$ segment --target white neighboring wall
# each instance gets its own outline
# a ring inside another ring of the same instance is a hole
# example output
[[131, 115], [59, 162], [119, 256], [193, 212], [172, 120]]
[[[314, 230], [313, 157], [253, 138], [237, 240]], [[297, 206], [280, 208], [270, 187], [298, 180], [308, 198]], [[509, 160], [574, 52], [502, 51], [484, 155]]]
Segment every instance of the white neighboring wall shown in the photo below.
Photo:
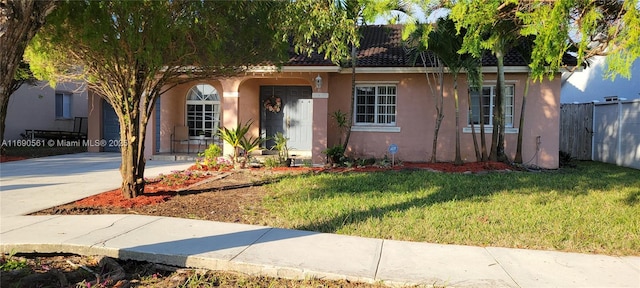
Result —
[[595, 101], [604, 102], [604, 97], [611, 96], [617, 96], [620, 98], [626, 98], [627, 100], [640, 99], [640, 60], [636, 59], [631, 68], [631, 79], [627, 79], [618, 75], [614, 81], [603, 78], [603, 72], [606, 67], [605, 58], [601, 56], [596, 56], [590, 67], [584, 69], [570, 74], [566, 71], [563, 75], [563, 80], [561, 92], [561, 103], [583, 103]]
[[594, 109], [593, 127], [592, 160], [597, 161], [615, 164], [622, 166], [640, 169], [640, 98], [632, 101], [620, 101], [608, 103], [595, 103]]

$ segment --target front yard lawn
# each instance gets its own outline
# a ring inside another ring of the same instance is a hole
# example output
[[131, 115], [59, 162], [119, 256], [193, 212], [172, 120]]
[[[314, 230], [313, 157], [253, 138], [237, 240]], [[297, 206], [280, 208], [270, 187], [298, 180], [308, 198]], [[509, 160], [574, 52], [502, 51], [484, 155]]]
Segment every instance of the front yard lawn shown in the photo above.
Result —
[[640, 171], [597, 162], [579, 162], [577, 168], [564, 168], [556, 171], [473, 174], [455, 174], [420, 171], [397, 171], [362, 173], [328, 173], [291, 177], [269, 186], [270, 194], [265, 198], [264, 205], [272, 215], [264, 217], [271, 226], [378, 238], [438, 243], [554, 250], [615, 255], [640, 255]]

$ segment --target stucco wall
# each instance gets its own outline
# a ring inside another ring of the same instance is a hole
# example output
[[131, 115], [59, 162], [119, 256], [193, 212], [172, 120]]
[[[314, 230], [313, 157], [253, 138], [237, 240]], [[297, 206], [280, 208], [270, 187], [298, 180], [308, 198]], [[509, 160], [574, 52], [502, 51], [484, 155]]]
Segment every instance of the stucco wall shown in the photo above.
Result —
[[[237, 124], [243, 124], [253, 120], [249, 136], [258, 137], [260, 132], [260, 107], [259, 100], [260, 86], [269, 85], [299, 86], [310, 85], [310, 75], [305, 74], [296, 75], [280, 74], [278, 78], [267, 78], [271, 75], [255, 75], [231, 79], [200, 81], [195, 81], [180, 85], [165, 93], [161, 100], [161, 140], [160, 153], [171, 151], [171, 136], [175, 126], [185, 125], [185, 103], [188, 90], [196, 84], [205, 83], [214, 86], [221, 98], [221, 126], [229, 128], [235, 128]], [[231, 153], [230, 147], [224, 146], [225, 154]]]
[[[102, 101], [100, 97], [96, 94], [89, 90], [88, 97], [88, 133], [87, 137], [90, 142], [94, 142], [96, 140], [102, 140]], [[100, 152], [101, 148], [98, 146], [90, 146], [87, 148], [89, 152]]]
[[[347, 112], [351, 107], [351, 74], [323, 73], [323, 86], [318, 90], [313, 83], [317, 73], [287, 73], [269, 74], [265, 75], [249, 75], [237, 78], [203, 81], [195, 81], [175, 87], [163, 95], [161, 101], [160, 152], [169, 152], [171, 148], [171, 136], [176, 125], [185, 125], [185, 99], [189, 88], [198, 83], [206, 83], [215, 87], [222, 99], [221, 126], [235, 127], [237, 123], [245, 123], [250, 120], [255, 120], [250, 135], [258, 137], [260, 124], [259, 90], [262, 85], [309, 85], [313, 87], [314, 118], [313, 162], [320, 165], [325, 161], [322, 152], [325, 148], [338, 144], [341, 137], [331, 116], [337, 109]], [[434, 100], [424, 74], [357, 74], [358, 83], [388, 83], [397, 85], [397, 124], [400, 132], [352, 132], [348, 153], [354, 157], [382, 157], [387, 154], [388, 146], [393, 143], [400, 147], [396, 157], [404, 161], [428, 161], [431, 157], [435, 116]], [[523, 142], [523, 159], [527, 164], [553, 169], [558, 167], [560, 76], [555, 80], [532, 83], [527, 100]], [[437, 161], [453, 161], [455, 148], [455, 116], [451, 75], [446, 75], [445, 82], [444, 117], [438, 138]], [[469, 162], [476, 161], [471, 134], [463, 131], [467, 126], [468, 109], [466, 76], [462, 74], [459, 78], [461, 153], [463, 160]], [[514, 127], [518, 128], [526, 75], [509, 73], [506, 77], [507, 83], [515, 85]], [[515, 157], [517, 133], [506, 134], [505, 152], [511, 159]], [[154, 151], [155, 126], [151, 120], [149, 129], [148, 156]], [[486, 84], [495, 84], [496, 74], [486, 74], [484, 80]], [[486, 134], [487, 149], [490, 149], [491, 132]], [[93, 119], [90, 123], [92, 128], [97, 120]], [[229, 147], [225, 147], [225, 154], [230, 153]], [[480, 141], [479, 130], [476, 138]]]
[[[434, 101], [424, 74], [359, 74], [356, 81], [360, 83], [397, 83], [397, 122], [400, 132], [352, 132], [348, 150], [352, 157], [382, 157], [387, 154], [388, 148], [391, 143], [398, 145], [399, 151], [395, 157], [404, 161], [428, 161], [431, 157], [435, 116]], [[523, 160], [529, 164], [553, 169], [558, 167], [559, 115], [559, 100], [560, 82], [558, 77], [553, 82], [533, 83], [530, 88], [525, 117], [525, 125], [523, 141]], [[453, 161], [455, 154], [455, 115], [452, 79], [448, 74], [445, 80], [446, 89], [444, 95], [444, 117], [438, 137], [437, 161]], [[329, 93], [329, 114], [339, 109], [346, 112], [350, 109], [350, 94], [351, 76], [347, 74], [336, 74], [331, 77], [331, 85]], [[507, 74], [507, 81], [515, 85], [514, 127], [518, 126], [526, 74]], [[467, 127], [468, 116], [467, 85], [465, 76], [461, 75], [458, 81], [460, 110], [460, 129]], [[476, 161], [473, 146], [472, 134], [461, 132], [461, 156], [465, 162]], [[505, 148], [511, 160], [515, 157], [517, 134], [507, 134]], [[334, 123], [329, 123], [329, 146], [338, 144], [340, 137]], [[495, 75], [487, 74], [484, 80], [487, 84], [495, 83]], [[487, 149], [490, 149], [491, 133], [486, 133]], [[540, 143], [535, 142], [540, 135]], [[480, 141], [479, 132], [476, 138]]]
[[[86, 90], [82, 86], [71, 83], [59, 83], [55, 90], [46, 83], [41, 81], [32, 86], [27, 84], [21, 86], [10, 98], [8, 108], [6, 122], [5, 139], [10, 140], [22, 139], [20, 133], [25, 133], [26, 129], [73, 131], [74, 127], [74, 117], [88, 117], [88, 98]], [[55, 96], [56, 91], [72, 94], [71, 119], [56, 119]]]
[[[189, 89], [197, 84], [208, 84], [213, 86], [222, 98], [222, 86], [219, 81], [203, 81], [190, 82], [185, 84], [179, 85], [168, 91], [161, 96], [160, 105], [161, 112], [160, 123], [160, 135], [161, 139], [159, 153], [166, 153], [171, 151], [172, 143], [171, 139], [176, 126], [182, 126], [186, 125], [186, 97]], [[174, 143], [176, 151], [186, 150], [186, 146]], [[153, 131], [152, 138], [156, 136], [155, 128], [155, 124], [154, 127], [149, 127], [147, 128]], [[224, 114], [224, 110], [220, 113]]]

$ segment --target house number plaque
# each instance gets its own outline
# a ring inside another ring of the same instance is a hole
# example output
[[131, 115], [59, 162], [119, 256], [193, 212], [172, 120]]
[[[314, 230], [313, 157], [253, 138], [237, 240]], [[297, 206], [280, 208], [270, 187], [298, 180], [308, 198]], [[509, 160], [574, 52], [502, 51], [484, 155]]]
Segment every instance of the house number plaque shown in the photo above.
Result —
[[398, 151], [398, 146], [395, 144], [391, 144], [388, 149], [388, 151], [392, 156], [392, 166], [395, 166], [395, 155]]

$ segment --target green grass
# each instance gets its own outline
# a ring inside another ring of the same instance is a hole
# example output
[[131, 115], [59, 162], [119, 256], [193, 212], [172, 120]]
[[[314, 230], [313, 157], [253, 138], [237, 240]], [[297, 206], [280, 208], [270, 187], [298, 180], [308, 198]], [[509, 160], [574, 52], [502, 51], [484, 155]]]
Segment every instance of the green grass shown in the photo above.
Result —
[[0, 256], [0, 271], [8, 271], [17, 270], [25, 268], [29, 268], [26, 260], [15, 257], [15, 255], [13, 251], [9, 254], [4, 256], [4, 254]]
[[510, 247], [596, 253], [615, 255], [640, 255], [640, 171], [597, 162], [580, 162], [577, 167], [545, 172], [522, 172], [475, 174], [453, 174], [418, 171], [308, 175], [289, 178], [269, 186], [270, 193], [263, 203], [271, 214], [266, 217], [267, 224], [281, 227], [389, 239], [468, 245]]

